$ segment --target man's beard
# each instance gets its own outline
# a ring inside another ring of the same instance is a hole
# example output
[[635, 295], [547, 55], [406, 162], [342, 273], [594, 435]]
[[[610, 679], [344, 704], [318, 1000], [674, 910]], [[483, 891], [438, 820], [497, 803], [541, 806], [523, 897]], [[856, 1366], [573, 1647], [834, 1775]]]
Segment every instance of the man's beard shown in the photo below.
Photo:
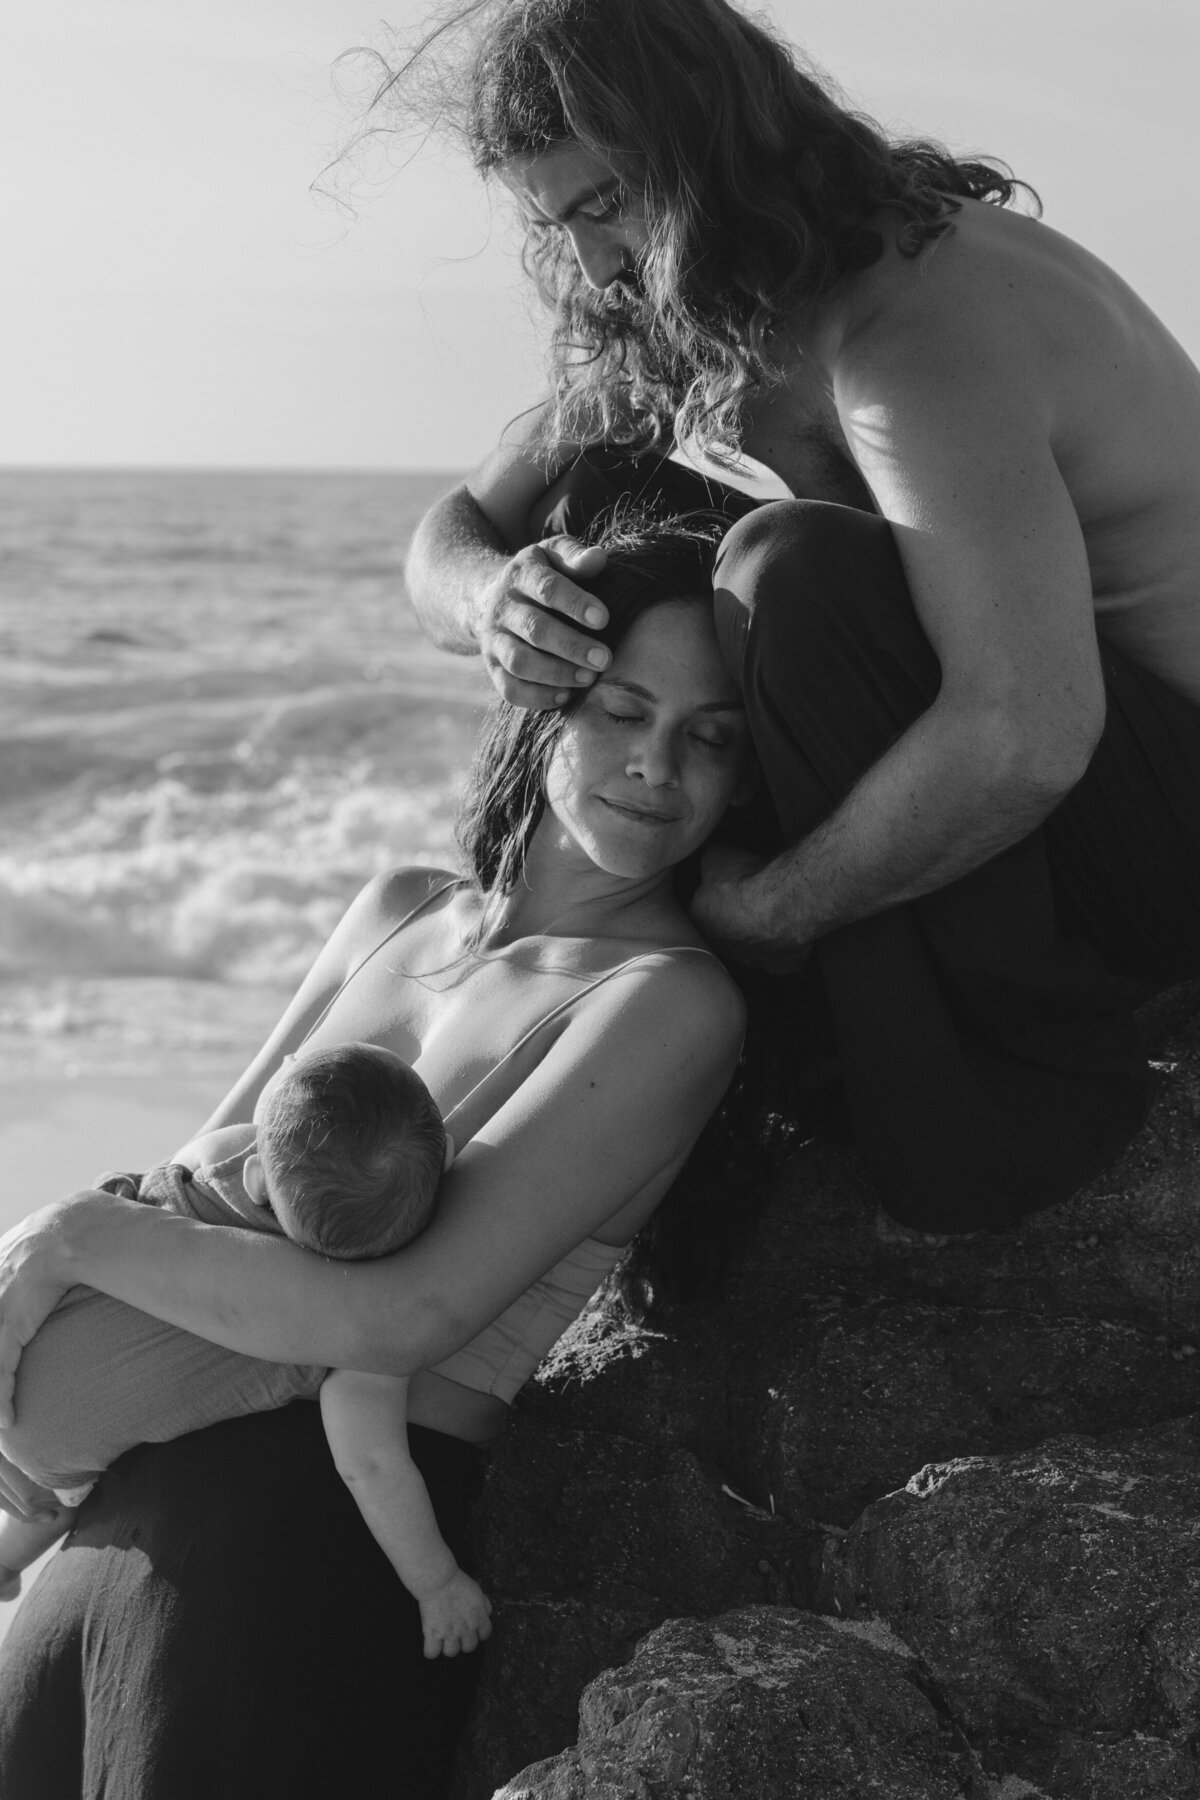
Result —
[[692, 355], [678, 345], [671, 330], [648, 295], [639, 271], [631, 268], [603, 290], [595, 290], [578, 279], [559, 313], [560, 366], [593, 367], [602, 388], [612, 382], [615, 388], [637, 396], [637, 411], [648, 407], [662, 418], [678, 408], [697, 371]]
[[581, 287], [574, 297], [574, 310], [577, 318], [591, 329], [601, 341], [617, 336], [644, 344], [651, 342], [655, 332], [656, 319], [654, 309], [647, 297], [639, 272], [631, 268], [602, 290]]

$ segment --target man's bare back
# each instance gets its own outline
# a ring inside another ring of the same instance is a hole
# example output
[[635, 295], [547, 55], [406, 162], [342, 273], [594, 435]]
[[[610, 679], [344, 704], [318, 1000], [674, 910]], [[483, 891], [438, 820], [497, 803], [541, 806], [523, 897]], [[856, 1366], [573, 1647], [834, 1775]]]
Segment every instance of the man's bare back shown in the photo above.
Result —
[[[868, 418], [856, 437], [853, 420], [839, 415], [838, 388], [891, 352], [911, 358], [916, 379], [931, 379], [951, 356], [974, 375], [962, 385], [964, 425], [983, 443], [993, 434], [992, 398], [1006, 419], [1023, 402], [1028, 428], [1047, 443], [1082, 531], [1098, 622], [1119, 647], [1195, 701], [1200, 692], [1200, 374], [1174, 338], [1125, 282], [1090, 253], [1039, 221], [967, 200], [949, 233], [909, 260], [891, 245], [875, 266], [852, 275], [796, 329], [797, 350], [786, 381], [756, 404], [744, 441], [745, 452], [771, 469], [797, 494], [857, 504], [882, 454]], [[857, 397], [858, 413], [887, 404], [887, 381]], [[961, 504], [972, 505], [970, 486], [963, 485]]]

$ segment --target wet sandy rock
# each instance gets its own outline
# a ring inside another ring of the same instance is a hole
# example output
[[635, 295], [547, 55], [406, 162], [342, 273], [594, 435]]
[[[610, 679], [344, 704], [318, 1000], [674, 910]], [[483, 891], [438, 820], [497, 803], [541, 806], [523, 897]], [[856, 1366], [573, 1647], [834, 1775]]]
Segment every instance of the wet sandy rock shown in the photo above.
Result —
[[843, 1616], [881, 1617], [920, 1655], [946, 1705], [990, 1763], [1042, 1784], [1059, 1800], [1193, 1800], [1200, 1791], [1200, 1765], [1192, 1748], [1200, 1729], [1200, 1438], [1194, 1422], [1126, 1440], [1059, 1439], [1012, 1459], [969, 1458], [927, 1467], [903, 1488], [868, 1507], [829, 1561], [822, 1601]]
[[752, 1608], [706, 1621], [673, 1621], [648, 1637], [630, 1664], [599, 1676], [582, 1697], [578, 1747], [526, 1770], [502, 1788], [496, 1800], [717, 1800], [776, 1795], [818, 1800], [985, 1800], [988, 1792], [975, 1757], [943, 1711], [930, 1699], [914, 1656], [879, 1626], [854, 1628], [791, 1609]]
[[[959, 1726], [985, 1761], [996, 1800], [1200, 1800], [1191, 1736], [1200, 1741], [1200, 1565], [1193, 1566], [1192, 1523], [1200, 1514], [1200, 983], [1159, 999], [1143, 1017], [1162, 1072], [1150, 1120], [1118, 1163], [1080, 1195], [1007, 1231], [934, 1239], [889, 1224], [849, 1146], [808, 1143], [763, 1188], [760, 1214], [722, 1302], [690, 1306], [664, 1332], [635, 1328], [601, 1306], [571, 1330], [522, 1397], [475, 1521], [480, 1575], [496, 1603], [495, 1633], [460, 1763], [455, 1800], [486, 1800], [520, 1768], [549, 1758], [531, 1794], [608, 1800], [605, 1742], [619, 1745], [618, 1780], [632, 1779], [626, 1719], [644, 1718], [626, 1688], [652, 1644], [657, 1693], [690, 1693], [688, 1718], [725, 1705], [710, 1626], [733, 1608], [791, 1620], [799, 1607], [859, 1621], [880, 1614], [927, 1666], [926, 1703]], [[794, 1800], [795, 1770], [764, 1764], [734, 1792], [761, 1800]], [[908, 1791], [873, 1785], [864, 1763], [856, 1796]], [[577, 1754], [578, 1704], [591, 1695]]]

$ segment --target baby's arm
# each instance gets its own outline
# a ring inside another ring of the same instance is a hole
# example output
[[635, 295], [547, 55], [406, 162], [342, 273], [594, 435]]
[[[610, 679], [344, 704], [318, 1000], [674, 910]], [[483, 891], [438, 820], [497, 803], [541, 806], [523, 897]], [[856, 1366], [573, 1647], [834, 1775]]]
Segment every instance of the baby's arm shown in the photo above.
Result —
[[44, 1495], [47, 1510], [39, 1518], [29, 1521], [19, 1519], [7, 1513], [0, 1512], [0, 1602], [15, 1599], [21, 1591], [21, 1573], [72, 1526], [78, 1509], [62, 1505], [48, 1489]]
[[426, 1657], [470, 1651], [491, 1634], [490, 1604], [476, 1582], [461, 1570], [440, 1532], [424, 1481], [412, 1461], [407, 1444], [407, 1379], [333, 1370], [321, 1387], [320, 1398], [325, 1432], [339, 1472], [348, 1485], [365, 1520], [399, 1576], [420, 1607]]

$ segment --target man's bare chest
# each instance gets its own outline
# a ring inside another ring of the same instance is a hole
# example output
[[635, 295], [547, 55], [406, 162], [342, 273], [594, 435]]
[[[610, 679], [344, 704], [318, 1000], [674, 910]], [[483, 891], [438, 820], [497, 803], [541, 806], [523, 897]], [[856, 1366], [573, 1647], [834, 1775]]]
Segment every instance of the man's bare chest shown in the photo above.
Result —
[[798, 498], [815, 499], [874, 511], [872, 498], [854, 462], [833, 406], [824, 396], [792, 376], [762, 393], [747, 406], [742, 446], [747, 455], [772, 470]]

